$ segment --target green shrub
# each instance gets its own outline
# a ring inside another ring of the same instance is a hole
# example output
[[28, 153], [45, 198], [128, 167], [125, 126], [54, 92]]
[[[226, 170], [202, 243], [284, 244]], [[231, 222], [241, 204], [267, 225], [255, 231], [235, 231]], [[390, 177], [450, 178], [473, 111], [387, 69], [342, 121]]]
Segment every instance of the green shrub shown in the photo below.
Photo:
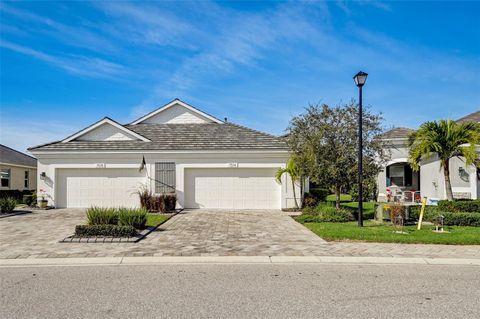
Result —
[[88, 209], [86, 213], [87, 215], [87, 225], [118, 225], [118, 214], [114, 208], [109, 208], [95, 207], [95, 206]]
[[328, 189], [327, 189], [315, 187], [309, 189], [309, 193], [316, 198], [317, 198], [318, 202], [322, 202], [326, 200], [327, 197], [330, 192]]
[[7, 214], [12, 212], [15, 208], [16, 204], [17, 204], [15, 199], [11, 197], [8, 197], [4, 198], [0, 198], [0, 213]]
[[445, 200], [441, 200], [438, 202], [438, 206], [441, 211], [452, 212], [465, 212], [480, 213], [480, 200], [457, 200], [451, 201]]
[[346, 222], [350, 221], [355, 220], [353, 215], [349, 210], [341, 208], [342, 209], [336, 209], [335, 207], [327, 206], [323, 206], [320, 210], [320, 215], [323, 222]]
[[137, 231], [134, 227], [130, 226], [122, 226], [106, 224], [101, 225], [77, 225], [75, 228], [75, 236], [82, 237], [132, 237], [137, 235]]
[[17, 202], [21, 202], [23, 198], [23, 195], [33, 195], [31, 194], [35, 192], [31, 190], [0, 190], [0, 198], [12, 198], [16, 200]]
[[23, 195], [23, 199], [22, 202], [28, 206], [32, 207], [33, 206], [36, 204], [36, 195], [34, 192], [33, 194], [27, 195]]
[[342, 208], [337, 210], [335, 207], [327, 204], [320, 204], [315, 207], [308, 207], [303, 210], [301, 215], [296, 218], [296, 220], [303, 223], [316, 222], [346, 222], [354, 220], [353, 214], [347, 209]]
[[136, 209], [132, 209], [120, 208], [118, 211], [118, 222], [120, 226], [131, 226], [137, 229], [144, 229], [147, 221], [147, 215], [148, 211], [144, 208]]
[[302, 214], [302, 215], [295, 217], [295, 220], [301, 223], [318, 223], [323, 222], [322, 218], [318, 215], [314, 215]]
[[443, 213], [444, 219], [444, 225], [451, 226], [473, 226], [480, 227], [480, 214], [464, 213]]
[[306, 193], [304, 194], [303, 203], [302, 207], [314, 207], [318, 205], [319, 201], [319, 199], [311, 193]]

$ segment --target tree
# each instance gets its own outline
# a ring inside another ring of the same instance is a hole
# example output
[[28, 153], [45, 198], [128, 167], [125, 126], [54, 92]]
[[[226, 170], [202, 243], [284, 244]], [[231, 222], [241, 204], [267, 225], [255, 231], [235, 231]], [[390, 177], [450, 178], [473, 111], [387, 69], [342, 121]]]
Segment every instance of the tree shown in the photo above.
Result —
[[[331, 107], [325, 104], [309, 106], [304, 113], [292, 119], [288, 128], [287, 142], [293, 155], [300, 158], [305, 171], [304, 175], [309, 177], [315, 183], [326, 186], [336, 194], [336, 207], [340, 209], [340, 194], [350, 192], [357, 181], [357, 152], [358, 126], [357, 119], [359, 106], [353, 101], [349, 104], [335, 107]], [[376, 138], [382, 133], [381, 123], [382, 119], [381, 115], [370, 113], [367, 108], [363, 115], [364, 134], [363, 138], [364, 150], [364, 180], [366, 184], [377, 176], [385, 159], [385, 149], [380, 139]]]
[[447, 200], [453, 200], [453, 195], [450, 177], [450, 171], [449, 162], [452, 157], [464, 158], [467, 165], [475, 164], [478, 168], [478, 159], [476, 151], [476, 147], [480, 142], [480, 124], [472, 122], [468, 123], [460, 123], [450, 120], [441, 120], [439, 121], [432, 121], [423, 123], [418, 130], [412, 133], [409, 137], [409, 144], [410, 148], [409, 155], [409, 160], [410, 164], [415, 171], [419, 170], [422, 159], [428, 158], [433, 155], [437, 155], [440, 161], [441, 167], [443, 169]]
[[[283, 175], [283, 174], [287, 174], [290, 176], [292, 184], [293, 194], [294, 198], [295, 208], [298, 209], [299, 207], [297, 200], [295, 188], [295, 182], [300, 181], [302, 181], [300, 174], [294, 159], [290, 158], [287, 163], [286, 167], [284, 168], [279, 168], [276, 173], [275, 177], [278, 183], [281, 183], [281, 179]], [[302, 192], [303, 190], [303, 186], [301, 191]]]

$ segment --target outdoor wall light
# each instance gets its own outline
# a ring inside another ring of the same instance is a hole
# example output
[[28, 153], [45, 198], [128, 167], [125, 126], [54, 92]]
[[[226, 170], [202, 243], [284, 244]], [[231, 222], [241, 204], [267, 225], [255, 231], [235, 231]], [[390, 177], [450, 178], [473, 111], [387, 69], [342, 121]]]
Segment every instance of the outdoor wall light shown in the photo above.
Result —
[[46, 178], [46, 173], [45, 172], [41, 172], [40, 177], [41, 180], [45, 180]]

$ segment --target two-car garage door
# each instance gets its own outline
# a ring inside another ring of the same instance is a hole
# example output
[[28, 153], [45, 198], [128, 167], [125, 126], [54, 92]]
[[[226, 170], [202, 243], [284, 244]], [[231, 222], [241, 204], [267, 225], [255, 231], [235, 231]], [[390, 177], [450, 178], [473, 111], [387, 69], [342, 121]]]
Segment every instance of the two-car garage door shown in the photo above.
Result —
[[57, 207], [84, 208], [92, 206], [113, 207], [136, 207], [140, 204], [136, 192], [146, 180], [145, 173], [141, 173], [136, 169], [127, 168], [127, 169], [104, 168], [94, 169], [80, 169], [59, 169], [57, 172], [57, 203]]
[[[212, 208], [235, 209], [281, 209], [281, 186], [274, 179], [276, 169], [272, 168], [186, 168], [184, 172], [184, 192], [185, 208]], [[136, 192], [146, 181], [145, 173], [139, 173], [137, 169], [120, 169], [110, 168], [88, 169], [80, 168], [76, 169], [58, 169], [56, 179], [56, 207], [83, 208], [92, 206], [115, 207], [135, 207], [139, 205], [139, 200]]]
[[185, 171], [185, 208], [191, 208], [260, 209], [279, 209], [281, 206], [281, 187], [274, 179], [276, 169], [270, 168], [187, 168]]

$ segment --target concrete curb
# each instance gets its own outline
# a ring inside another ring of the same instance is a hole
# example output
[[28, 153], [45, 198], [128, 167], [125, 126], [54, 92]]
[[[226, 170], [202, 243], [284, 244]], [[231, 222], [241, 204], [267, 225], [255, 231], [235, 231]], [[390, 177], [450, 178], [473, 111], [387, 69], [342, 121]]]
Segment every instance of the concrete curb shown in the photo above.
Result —
[[412, 258], [390, 257], [346, 257], [324, 256], [160, 256], [158, 257], [101, 257], [79, 258], [43, 258], [21, 259], [0, 259], [0, 267], [24, 267], [47, 266], [77, 266], [100, 265], [144, 265], [167, 264], [297, 264], [362, 264], [412, 264], [435, 265], [469, 265], [480, 266], [480, 259], [429, 258]]

